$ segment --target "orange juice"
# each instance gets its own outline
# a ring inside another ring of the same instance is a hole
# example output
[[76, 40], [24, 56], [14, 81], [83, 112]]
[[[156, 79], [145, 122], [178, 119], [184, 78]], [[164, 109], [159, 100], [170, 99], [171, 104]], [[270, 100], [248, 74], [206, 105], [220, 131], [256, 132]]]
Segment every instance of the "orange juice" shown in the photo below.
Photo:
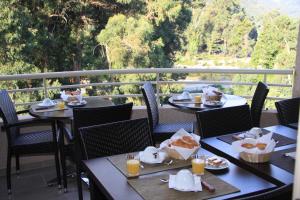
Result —
[[194, 99], [195, 103], [199, 103], [200, 105], [201, 101], [201, 96], [195, 96]]
[[131, 159], [129, 160], [127, 160], [127, 171], [129, 176], [135, 176], [139, 175], [140, 167], [140, 162], [139, 160]]
[[63, 101], [59, 101], [57, 105], [58, 108], [60, 109], [64, 109], [65, 107], [65, 103]]
[[200, 158], [196, 158], [192, 160], [192, 169], [193, 173], [198, 175], [202, 175], [204, 174], [205, 160]]

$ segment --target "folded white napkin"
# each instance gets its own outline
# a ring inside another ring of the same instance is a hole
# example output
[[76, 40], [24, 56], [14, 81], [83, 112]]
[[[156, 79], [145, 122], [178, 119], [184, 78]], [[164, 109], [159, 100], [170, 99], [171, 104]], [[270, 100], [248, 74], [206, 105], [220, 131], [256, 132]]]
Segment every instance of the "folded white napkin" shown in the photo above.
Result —
[[296, 152], [288, 152], [290, 153], [285, 153], [285, 156], [292, 157], [290, 158], [296, 159]]
[[176, 175], [170, 175], [169, 178], [169, 185], [168, 185], [170, 189], [175, 189], [180, 191], [189, 192], [193, 191], [196, 192], [202, 191], [201, 178], [200, 176], [193, 175], [195, 184], [194, 185], [193, 187], [186, 190], [182, 190], [182, 189], [176, 187]]
[[186, 92], [184, 92], [181, 94], [174, 97], [175, 100], [188, 100], [192, 98], [190, 94], [191, 93], [184, 91]]

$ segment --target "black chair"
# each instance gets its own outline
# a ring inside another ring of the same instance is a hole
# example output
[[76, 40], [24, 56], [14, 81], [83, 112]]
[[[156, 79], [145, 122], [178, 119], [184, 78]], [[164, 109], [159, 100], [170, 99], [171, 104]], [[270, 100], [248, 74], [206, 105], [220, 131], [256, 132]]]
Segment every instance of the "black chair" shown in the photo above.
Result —
[[300, 101], [300, 97], [296, 97], [298, 98], [293, 98], [275, 102], [275, 104], [278, 114], [277, 116], [280, 124], [291, 127], [291, 128], [295, 128], [297, 127], [289, 126], [289, 124], [296, 123], [298, 122], [299, 112]]
[[207, 110], [196, 112], [197, 122], [199, 129], [199, 131], [201, 138], [215, 137], [216, 136], [227, 134], [244, 131], [251, 129], [253, 127], [252, 124], [250, 110], [248, 105], [244, 105], [240, 106], [230, 107], [224, 108]]
[[269, 92], [269, 88], [268, 87], [265, 83], [259, 82], [257, 86], [254, 94], [252, 99], [251, 108], [251, 112], [252, 122], [254, 127], [260, 127], [260, 121], [261, 115], [265, 100]]
[[193, 124], [192, 122], [188, 122], [166, 123], [159, 123], [159, 112], [155, 94], [154, 90], [150, 82], [146, 82], [142, 87], [142, 91], [144, 99], [147, 109], [148, 118], [150, 126], [150, 128], [154, 142], [160, 142], [171, 137], [177, 131], [182, 128], [186, 130], [188, 132], [193, 132]]
[[[7, 156], [7, 166], [6, 170], [7, 182], [7, 187], [9, 195], [11, 194], [11, 160], [13, 156], [15, 156], [16, 162], [16, 166], [17, 174], [20, 169], [19, 158], [20, 156], [29, 155], [34, 155], [53, 154], [55, 158], [55, 163], [56, 167], [57, 177], [59, 188], [61, 184], [60, 168], [59, 164], [57, 140], [55, 123], [51, 121], [40, 120], [35, 118], [33, 119], [19, 121], [17, 114], [28, 113], [28, 110], [16, 112], [15, 107], [13, 103], [6, 90], [0, 90], [0, 114], [3, 121], [3, 127], [6, 132], [8, 145]], [[22, 127], [45, 124], [46, 123], [52, 126], [52, 130], [23, 133], [19, 133]]]
[[108, 156], [126, 153], [140, 151], [144, 150], [148, 146], [153, 146], [152, 137], [151, 135], [147, 118], [141, 118], [143, 119], [128, 120], [105, 124], [101, 125], [97, 125], [88, 127], [80, 128], [80, 132], [82, 143], [84, 144], [82, 150], [85, 155], [85, 159], [92, 159], [94, 158]]
[[82, 148], [82, 144], [80, 140], [79, 129], [83, 127], [91, 126], [120, 121], [127, 120], [131, 118], [133, 103], [127, 103], [127, 104], [112, 106], [93, 108], [73, 108], [73, 135], [68, 137], [73, 137], [70, 142], [74, 144], [73, 152], [72, 153], [75, 158], [76, 162], [76, 169], [77, 177], [78, 191], [79, 199], [83, 199], [82, 198], [81, 171], [82, 171], [81, 161], [83, 158], [85, 156], [79, 153]]
[[288, 199], [292, 199], [292, 196], [293, 184], [289, 184], [277, 188], [273, 190], [268, 191], [263, 193], [257, 194], [255, 195], [235, 198], [233, 199], [246, 200], [277, 200]]

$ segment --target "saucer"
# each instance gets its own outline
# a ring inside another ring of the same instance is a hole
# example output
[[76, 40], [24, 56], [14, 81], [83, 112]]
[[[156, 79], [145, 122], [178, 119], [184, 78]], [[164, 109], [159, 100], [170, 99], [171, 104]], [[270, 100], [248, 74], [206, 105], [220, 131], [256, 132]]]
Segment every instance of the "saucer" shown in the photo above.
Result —
[[81, 102], [75, 101], [67, 103], [67, 106], [72, 107], [81, 107], [86, 105], [87, 103], [87, 101], [83, 100]]
[[158, 154], [159, 154], [157, 159], [153, 159], [155, 158], [151, 159], [147, 158], [144, 156], [144, 152], [142, 151], [140, 152], [139, 153], [139, 158], [141, 162], [148, 164], [158, 164], [163, 162], [167, 156], [166, 153], [162, 152], [158, 152]]
[[174, 189], [178, 191], [187, 192], [197, 192], [202, 191], [201, 178], [200, 176], [193, 175], [194, 180], [194, 184], [195, 183], [193, 187], [186, 189], [184, 189], [178, 188], [175, 179], [176, 181], [176, 175], [170, 175], [169, 178], [169, 188]]
[[43, 102], [38, 104], [39, 107], [50, 107], [48, 108], [53, 107], [57, 104], [55, 103], [57, 102], [51, 101], [52, 102], [51, 106], [50, 104], [44, 104]]

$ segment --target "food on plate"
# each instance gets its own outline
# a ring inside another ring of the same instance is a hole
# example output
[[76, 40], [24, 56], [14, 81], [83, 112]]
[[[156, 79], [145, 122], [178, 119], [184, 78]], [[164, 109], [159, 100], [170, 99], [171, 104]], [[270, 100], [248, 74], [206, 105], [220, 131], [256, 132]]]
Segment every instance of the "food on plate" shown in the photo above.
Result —
[[65, 99], [69, 102], [73, 102], [75, 103], [79, 102], [78, 97], [80, 94], [81, 96], [81, 91], [79, 90], [75, 90], [77, 91], [65, 91], [65, 95], [67, 95], [67, 99]]
[[171, 142], [171, 144], [169, 144], [169, 148], [171, 145], [180, 147], [184, 148], [193, 149], [194, 147], [198, 147], [199, 145], [192, 137], [188, 136], [183, 136], [183, 137], [178, 139]]
[[266, 148], [267, 144], [263, 143], [257, 143], [256, 146], [258, 149], [263, 150]]
[[241, 146], [248, 149], [251, 149], [255, 147], [255, 145], [250, 143], [243, 143]]
[[217, 167], [226, 166], [227, 164], [226, 160], [223, 158], [215, 156], [211, 156], [213, 157], [207, 158], [206, 164], [210, 166]]

